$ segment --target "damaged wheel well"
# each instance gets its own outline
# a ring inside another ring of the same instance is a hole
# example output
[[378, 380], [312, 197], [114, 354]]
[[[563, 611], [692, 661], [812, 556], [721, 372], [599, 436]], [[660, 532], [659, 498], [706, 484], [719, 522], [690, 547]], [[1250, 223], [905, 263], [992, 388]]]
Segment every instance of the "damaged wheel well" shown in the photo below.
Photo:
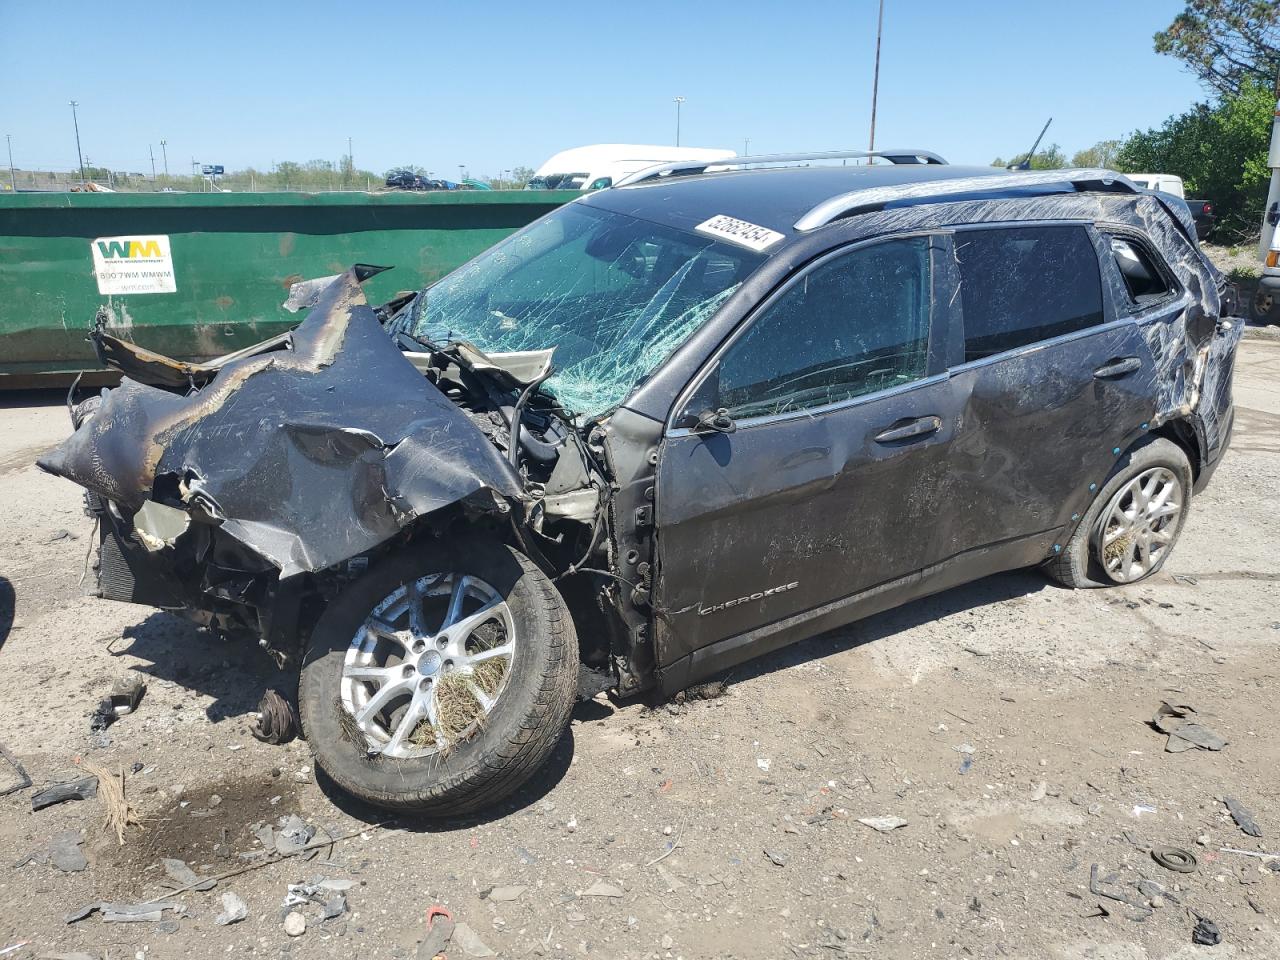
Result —
[[1199, 477], [1201, 469], [1201, 450], [1194, 426], [1186, 419], [1173, 419], [1151, 431], [1150, 435], [1166, 438], [1181, 448], [1187, 457], [1192, 469], [1193, 479]]

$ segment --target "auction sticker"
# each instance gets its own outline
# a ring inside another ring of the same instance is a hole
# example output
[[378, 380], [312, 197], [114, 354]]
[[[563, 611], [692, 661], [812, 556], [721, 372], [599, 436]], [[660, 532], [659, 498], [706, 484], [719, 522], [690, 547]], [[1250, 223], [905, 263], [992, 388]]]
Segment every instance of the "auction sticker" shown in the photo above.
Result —
[[761, 252], [783, 238], [783, 234], [755, 224], [725, 215], [717, 215], [698, 225], [695, 229], [700, 232], [715, 236]]
[[166, 293], [177, 292], [170, 247], [170, 238], [166, 235], [146, 235], [142, 236], [122, 236], [98, 238], [90, 242], [99, 294], [104, 295]]

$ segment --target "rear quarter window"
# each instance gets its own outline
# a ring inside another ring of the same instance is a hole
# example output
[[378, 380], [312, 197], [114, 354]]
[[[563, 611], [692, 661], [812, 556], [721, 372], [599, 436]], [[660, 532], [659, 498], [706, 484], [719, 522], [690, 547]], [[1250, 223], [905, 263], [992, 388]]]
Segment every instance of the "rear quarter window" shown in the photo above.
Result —
[[960, 272], [966, 363], [1100, 324], [1103, 320], [1102, 291], [1098, 260], [1092, 241], [1083, 227], [1058, 226], [985, 229], [960, 232], [954, 238]]

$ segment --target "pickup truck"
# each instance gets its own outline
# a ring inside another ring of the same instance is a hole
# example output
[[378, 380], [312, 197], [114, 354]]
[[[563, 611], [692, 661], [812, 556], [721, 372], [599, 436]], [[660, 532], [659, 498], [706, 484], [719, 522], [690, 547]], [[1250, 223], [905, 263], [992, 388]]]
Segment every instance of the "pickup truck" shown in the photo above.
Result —
[[1128, 179], [1145, 189], [1156, 190], [1174, 195], [1183, 200], [1187, 205], [1194, 220], [1198, 239], [1208, 239], [1211, 235], [1217, 219], [1211, 201], [1186, 198], [1182, 179], [1176, 175], [1147, 173], [1132, 173], [1126, 175]]

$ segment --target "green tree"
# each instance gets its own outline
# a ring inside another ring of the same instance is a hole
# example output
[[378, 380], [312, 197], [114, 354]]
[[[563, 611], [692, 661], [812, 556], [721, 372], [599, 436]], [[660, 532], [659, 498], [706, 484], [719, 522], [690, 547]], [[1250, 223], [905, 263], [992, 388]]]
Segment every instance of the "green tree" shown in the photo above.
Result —
[[1224, 96], [1233, 96], [1242, 92], [1247, 81], [1267, 89], [1272, 85], [1280, 68], [1280, 7], [1275, 0], [1188, 0], [1182, 13], [1178, 14], [1168, 28], [1153, 35], [1155, 51], [1180, 59], [1203, 83]]
[[1112, 168], [1116, 165], [1117, 156], [1123, 141], [1116, 139], [1099, 141], [1091, 147], [1076, 152], [1071, 159], [1071, 166], [1085, 168]]
[[1239, 94], [1222, 97], [1215, 104], [1196, 104], [1183, 114], [1168, 118], [1162, 126], [1133, 133], [1118, 150], [1116, 167], [1121, 171], [1170, 173], [1182, 177], [1188, 195], [1214, 202], [1222, 231], [1243, 236], [1255, 232], [1260, 221], [1270, 172], [1266, 164], [1274, 105], [1270, 89], [1246, 78]]
[[[1067, 159], [1059, 144], [1054, 143], [1045, 148], [1038, 150], [1031, 158], [1030, 169], [1036, 170], [1057, 169], [1068, 167]], [[1025, 161], [1028, 155], [1024, 152], [1015, 156], [1007, 161], [998, 157], [991, 162], [991, 166], [1019, 168]]]

